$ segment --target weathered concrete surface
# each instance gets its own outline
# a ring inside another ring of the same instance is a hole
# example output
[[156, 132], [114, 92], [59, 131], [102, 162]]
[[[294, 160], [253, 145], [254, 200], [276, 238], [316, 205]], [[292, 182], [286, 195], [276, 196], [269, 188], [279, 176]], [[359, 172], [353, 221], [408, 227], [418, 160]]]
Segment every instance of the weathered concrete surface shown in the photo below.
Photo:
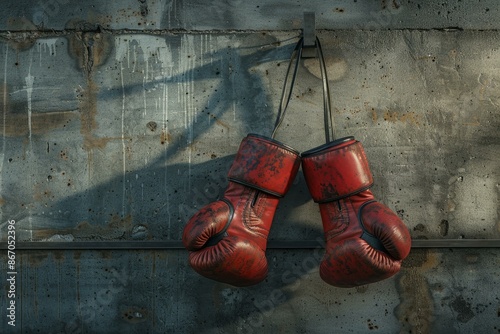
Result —
[[[271, 263], [269, 277], [259, 285], [246, 288], [237, 288], [203, 278], [187, 267], [187, 254], [183, 251], [113, 251], [107, 252], [85, 251], [25, 252], [19, 256], [18, 305], [22, 305], [15, 328], [6, 327], [6, 316], [1, 317], [1, 329], [9, 328], [8, 333], [224, 333], [404, 333], [495, 333], [499, 331], [498, 318], [500, 291], [497, 280], [500, 264], [498, 250], [418, 250], [411, 253], [402, 271], [396, 276], [382, 282], [356, 288], [343, 289], [329, 286], [319, 279], [318, 265], [322, 250], [268, 250], [268, 257]], [[2, 298], [1, 309], [6, 310], [6, 298]], [[2, 260], [0, 268], [4, 273], [7, 269]]]
[[[303, 10], [315, 10], [328, 66], [337, 137], [353, 135], [364, 144], [375, 179], [374, 194], [401, 216], [415, 238], [499, 238], [500, 92], [498, 6], [492, 1], [409, 4], [382, 2], [339, 2], [334, 5], [312, 0], [307, 6], [241, 2], [189, 2], [84, 2], [77, 4], [56, 0], [29, 4], [23, 1], [6, 3], [0, 23], [0, 241], [6, 241], [7, 220], [15, 219], [17, 241], [179, 240], [186, 220], [200, 207], [217, 198], [226, 186], [225, 176], [241, 140], [249, 131], [269, 135], [275, 119], [288, 59], [298, 37]], [[413, 250], [399, 276], [359, 289], [338, 289], [325, 285], [316, 274], [321, 250], [310, 250], [269, 250], [271, 269], [268, 280], [248, 289], [237, 289], [201, 278], [187, 266], [185, 251], [48, 252], [18, 251], [18, 332], [68, 333], [119, 332], [251, 333], [264, 332], [330, 333], [334, 332], [488, 333], [499, 331], [498, 250]], [[323, 143], [321, 90], [314, 59], [302, 62], [292, 104], [277, 138], [303, 152]], [[300, 174], [279, 207], [269, 238], [277, 240], [314, 240], [322, 235], [319, 213]], [[0, 271], [6, 273], [7, 252], [1, 251]], [[487, 31], [442, 29], [450, 27], [492, 29]], [[1, 329], [7, 325], [2, 313]], [[7, 309], [2, 296], [1, 310]]]
[[450, 28], [473, 29], [498, 29], [500, 25], [498, 21], [499, 10], [497, 0], [479, 0], [467, 1], [455, 0], [443, 2], [386, 0], [374, 1], [360, 1], [344, 0], [332, 2], [319, 0], [301, 1], [230, 0], [203, 1], [199, 0], [180, 0], [83, 1], [75, 3], [67, 0], [40, 0], [35, 2], [27, 0], [9, 0], [3, 2], [3, 9], [0, 22], [0, 30], [21, 31], [29, 31], [35, 28], [50, 30], [73, 29], [77, 27], [112, 29], [152, 30], [157, 29], [214, 30], [288, 30], [302, 28], [303, 11], [312, 11], [316, 13], [317, 27], [321, 29], [362, 29], [375, 30], [398, 29], [445, 29]]
[[[134, 239], [179, 240], [183, 225], [196, 209], [216, 198], [224, 190], [226, 173], [241, 140], [249, 131], [269, 135], [273, 125], [288, 58], [294, 45], [294, 33], [262, 33], [158, 36], [154, 35], [114, 35], [106, 33], [78, 33], [38, 39], [28, 48], [14, 50], [18, 42], [3, 43], [0, 59], [3, 65], [2, 170], [2, 221], [16, 218], [19, 240], [43, 240], [62, 237], [72, 239]], [[496, 70], [500, 55], [497, 47], [500, 35], [496, 32], [383, 31], [377, 32], [342, 31], [321, 33], [330, 73], [336, 136], [353, 135], [364, 144], [375, 179], [374, 193], [400, 215], [416, 237], [435, 238], [499, 238], [499, 179], [500, 71]], [[308, 59], [301, 68], [288, 114], [277, 138], [301, 151], [315, 147], [323, 142], [320, 80], [308, 71], [315, 72], [318, 65]], [[294, 239], [321, 235], [317, 206], [311, 201], [301, 174], [279, 210], [271, 239]]]

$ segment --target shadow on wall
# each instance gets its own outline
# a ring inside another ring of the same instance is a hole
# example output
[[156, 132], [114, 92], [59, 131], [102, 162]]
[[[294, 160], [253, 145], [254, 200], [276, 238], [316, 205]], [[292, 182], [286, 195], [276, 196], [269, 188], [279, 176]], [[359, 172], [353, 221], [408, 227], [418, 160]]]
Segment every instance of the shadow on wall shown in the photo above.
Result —
[[[235, 155], [220, 157], [208, 154], [202, 163], [177, 162], [186, 159], [186, 152], [193, 150], [190, 146], [204, 135], [213, 132], [217, 121], [234, 110], [236, 100], [238, 136], [233, 144], [236, 151], [240, 140], [248, 133], [270, 134], [275, 121], [276, 111], [268, 93], [264, 92], [261, 75], [253, 70], [256, 66], [272, 61], [285, 62], [280, 71], [284, 74], [294, 43], [283, 45], [273, 36], [259, 36], [249, 35], [244, 43], [254, 46], [246, 47], [231, 47], [209, 54], [202, 55], [206, 59], [213, 58], [210, 64], [204, 64], [170, 76], [135, 84], [124, 85], [122, 89], [113, 89], [96, 93], [95, 98], [100, 102], [114, 104], [121, 103], [123, 95], [130, 99], [134, 96], [142, 98], [144, 91], [153, 90], [162, 85], [174, 85], [180, 88], [187, 80], [200, 81], [209, 80], [217, 82], [200, 112], [197, 120], [192, 118], [186, 126], [171, 126], [176, 120], [169, 120], [170, 132], [162, 135], [162, 141], [155, 139], [147, 143], [158, 155], [144, 167], [116, 175], [105, 182], [70, 195], [52, 203], [44, 198], [45, 209], [40, 202], [32, 212], [14, 210], [14, 205], [3, 212], [19, 221], [30, 219], [34, 222], [31, 234], [32, 240], [68, 241], [77, 240], [144, 240], [148, 239], [163, 240], [180, 240], [183, 228], [190, 216], [203, 206], [219, 197], [227, 185], [226, 176]], [[299, 206], [310, 200], [309, 196], [301, 196], [295, 191], [291, 191], [284, 201], [286, 206]], [[153, 122], [144, 125], [159, 134], [163, 119]], [[307, 189], [300, 173], [296, 181], [300, 193]], [[174, 36], [173, 47], [180, 47], [182, 36]], [[96, 139], [94, 134], [84, 134], [85, 139]], [[280, 210], [278, 216], [288, 215], [286, 210]], [[104, 155], [110, 148], [106, 147], [98, 153]], [[49, 218], [43, 211], [53, 213]], [[33, 196], [32, 190], [28, 190], [28, 196]], [[190, 151], [193, 155], [204, 152]], [[123, 161], [117, 161], [113, 164], [119, 165]], [[134, 151], [134, 142], [129, 147]], [[211, 121], [207, 122], [206, 114]]]
[[[54, 212], [55, 216], [47, 218], [38, 212], [32, 212], [31, 218], [39, 223], [33, 225], [33, 240], [69, 241], [104, 240], [180, 240], [185, 223], [198, 209], [219, 197], [227, 185], [226, 176], [235, 154], [223, 157], [212, 156], [203, 163], [172, 163], [171, 161], [183, 154], [190, 144], [213, 129], [205, 122], [193, 120], [187, 127], [172, 129], [174, 134], [162, 143], [155, 139], [155, 145], [163, 145], [162, 153], [146, 166], [118, 175], [103, 183], [71, 195], [53, 204], [49, 202], [46, 211]], [[124, 86], [123, 91], [115, 90], [96, 95], [98, 100], [121, 100], [122, 96], [142, 95], [144, 89], [151, 89], [159, 84], [175, 84], [185, 82], [186, 77], [195, 80], [218, 79], [219, 84], [206, 102], [205, 112], [209, 112], [213, 119], [221, 118], [232, 109], [233, 105], [226, 92], [236, 92], [235, 98], [243, 100], [245, 92], [253, 91], [253, 95], [265, 97], [257, 114], [251, 100], [237, 105], [242, 127], [240, 141], [249, 131], [267, 135], [271, 132], [277, 110], [264, 106], [273, 104], [262, 88], [261, 78], [250, 70], [257, 64], [269, 61], [287, 60], [295, 43], [254, 52], [241, 57], [236, 47], [213, 56], [221, 64], [219, 73], [215, 72], [212, 66], [204, 65], [168, 78], [141, 84]], [[257, 331], [263, 319], [267, 319], [274, 313], [274, 309], [293, 297], [293, 293], [300, 285], [301, 279], [317, 268], [321, 252], [317, 252], [313, 258], [309, 256], [299, 263], [299, 269], [292, 271], [282, 270], [270, 251], [268, 258], [272, 267], [269, 279], [262, 285], [246, 289], [234, 290], [204, 278], [191, 271], [185, 278], [186, 284], [191, 283], [191, 296], [195, 302], [187, 309], [190, 313], [194, 307], [207, 307], [197, 299], [208, 295], [206, 289], [221, 289], [220, 295], [227, 300], [218, 300], [214, 303], [233, 303], [234, 307], [220, 307], [211, 326], [220, 328], [229, 324], [233, 330], [235, 323], [242, 333]], [[303, 176], [299, 173], [295, 182], [295, 186], [284, 199], [274, 222], [280, 220], [281, 228], [309, 229], [295, 218], [287, 208], [299, 206], [310, 200], [310, 196], [304, 196], [306, 188]], [[130, 304], [137, 294], [132, 288], [130, 294], [121, 293], [116, 297], [121, 300], [120, 305]], [[186, 317], [185, 321], [192, 326], [198, 326], [194, 318], [178, 313], [177, 318]], [[81, 328], [100, 326], [96, 321], [92, 324], [74, 322]], [[26, 212], [20, 212], [16, 220], [26, 219]], [[320, 237], [319, 225], [310, 232]], [[287, 236], [271, 233], [271, 237], [282, 239]], [[284, 291], [273, 288], [285, 284]], [[236, 63], [232, 70], [225, 64]], [[254, 315], [248, 323], [247, 314]], [[260, 290], [263, 286], [269, 297]], [[130, 329], [129, 324], [123, 324], [124, 328]], [[84, 296], [92, 301], [94, 296]], [[234, 89], [235, 81], [239, 86]], [[200, 310], [198, 314], [206, 314]]]

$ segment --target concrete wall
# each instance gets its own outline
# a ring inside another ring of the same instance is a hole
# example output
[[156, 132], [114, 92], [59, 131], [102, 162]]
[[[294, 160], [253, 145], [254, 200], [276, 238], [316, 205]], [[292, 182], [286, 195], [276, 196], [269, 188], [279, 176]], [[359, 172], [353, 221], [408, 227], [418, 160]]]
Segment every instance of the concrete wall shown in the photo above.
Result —
[[[375, 178], [374, 194], [401, 216], [415, 239], [498, 239], [500, 235], [499, 201], [500, 147], [500, 39], [497, 1], [478, 1], [417, 4], [412, 2], [312, 1], [302, 4], [283, 1], [131, 1], [117, 2], [42, 0], [35, 3], [24, 1], [5, 2], [0, 21], [0, 123], [0, 223], [1, 241], [7, 241], [8, 221], [15, 220], [17, 241], [110, 241], [179, 241], [186, 221], [202, 206], [218, 197], [226, 186], [225, 175], [242, 138], [249, 132], [269, 135], [275, 119], [288, 59], [301, 32], [303, 11], [316, 11], [318, 33], [326, 55], [337, 137], [352, 135], [363, 143]], [[251, 288], [236, 288], [202, 278], [188, 267], [186, 250], [72, 251], [17, 250], [16, 327], [7, 325], [7, 298], [2, 298], [0, 328], [13, 333], [195, 333], [333, 333], [379, 332], [384, 333], [491, 333], [500, 332], [499, 249], [413, 249], [400, 274], [382, 282], [352, 289], [333, 288], [320, 280], [317, 267], [322, 253], [319, 241], [316, 249], [270, 249], [267, 254], [271, 265], [268, 280]], [[316, 60], [303, 60], [290, 109], [277, 138], [302, 152], [323, 143], [322, 94]], [[311, 201], [301, 172], [278, 210], [270, 235], [270, 240], [322, 240], [322, 231], [317, 205]], [[7, 296], [7, 250], [2, 249], [0, 269]]]

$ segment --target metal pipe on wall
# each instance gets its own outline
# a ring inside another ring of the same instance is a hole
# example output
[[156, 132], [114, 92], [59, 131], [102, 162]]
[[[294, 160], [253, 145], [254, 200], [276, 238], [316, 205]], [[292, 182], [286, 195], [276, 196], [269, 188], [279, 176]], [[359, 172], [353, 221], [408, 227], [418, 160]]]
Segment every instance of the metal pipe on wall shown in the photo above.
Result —
[[[83, 241], [71, 242], [20, 242], [16, 243], [16, 250], [145, 250], [149, 249], [166, 250], [185, 249], [181, 241], [95, 241], [87, 242]], [[417, 239], [412, 241], [412, 248], [500, 248], [500, 239]], [[323, 243], [319, 240], [271, 240], [268, 245], [268, 249], [313, 249], [323, 247]], [[0, 242], [0, 249], [7, 249], [7, 242]]]

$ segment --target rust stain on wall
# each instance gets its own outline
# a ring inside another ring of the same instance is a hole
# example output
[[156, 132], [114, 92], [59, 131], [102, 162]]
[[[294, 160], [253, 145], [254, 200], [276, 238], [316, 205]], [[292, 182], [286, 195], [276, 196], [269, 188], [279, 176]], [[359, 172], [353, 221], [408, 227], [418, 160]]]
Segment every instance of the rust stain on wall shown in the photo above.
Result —
[[[87, 84], [86, 88], [80, 90], [78, 93], [81, 127], [80, 132], [84, 141], [83, 146], [85, 150], [90, 151], [95, 148], [101, 149], [105, 147], [109, 141], [118, 138], [99, 138], [94, 135], [94, 130], [98, 128], [98, 124], [96, 120], [97, 110], [97, 97], [99, 89], [93, 78], [94, 71], [99, 66], [103, 64], [109, 55], [110, 51], [110, 35], [101, 33], [93, 33], [77, 32], [69, 37], [69, 52], [71, 56], [77, 60], [78, 65], [84, 73], [86, 78]], [[69, 27], [78, 26], [78, 22], [69, 23]]]
[[122, 238], [129, 233], [132, 227], [132, 216], [128, 215], [122, 219], [119, 215], [113, 215], [109, 223], [103, 226], [92, 224], [86, 221], [83, 221], [74, 228], [66, 229], [43, 229], [33, 230], [33, 240], [42, 240], [47, 239], [57, 234], [64, 235], [71, 235], [76, 239], [110, 240]]
[[420, 125], [420, 116], [414, 112], [410, 112], [402, 113], [395, 111], [385, 111], [383, 115], [383, 119], [386, 121], [395, 123], [399, 121], [399, 122], [411, 124], [416, 125]]
[[21, 51], [30, 49], [35, 43], [39, 35], [36, 31], [38, 30], [35, 24], [27, 19], [23, 17], [11, 17], [7, 19], [7, 26], [10, 31], [30, 31], [30, 33], [24, 33], [12, 34], [8, 39], [8, 43], [11, 48], [17, 51]]
[[172, 137], [170, 133], [164, 130], [162, 130], [160, 137], [160, 141], [162, 145], [166, 143], [170, 143], [172, 141]]
[[21, 258], [21, 263], [24, 263], [24, 260], [27, 259], [27, 261], [30, 265], [35, 266], [39, 265], [47, 259], [49, 254], [48, 252], [42, 252], [36, 251], [38, 252], [30, 252]]
[[87, 84], [87, 88], [80, 91], [78, 95], [79, 101], [80, 119], [81, 125], [80, 132], [83, 138], [83, 147], [86, 151], [90, 151], [94, 149], [103, 149], [111, 140], [122, 140], [125, 138], [119, 137], [96, 137], [93, 131], [98, 128], [98, 124], [96, 120], [97, 110], [97, 99], [98, 87], [89, 76]]
[[371, 113], [373, 122], [376, 123], [378, 119], [378, 117], [377, 113], [374, 108], [371, 108], [370, 112], [371, 110]]
[[428, 250], [412, 250], [410, 255], [403, 264], [403, 269], [398, 281], [397, 286], [398, 291], [401, 301], [395, 310], [395, 314], [400, 321], [403, 332], [420, 333], [430, 333], [433, 320], [434, 306], [430, 287], [424, 275], [425, 272], [437, 267], [439, 263], [437, 254], [433, 253]]
[[99, 250], [99, 252], [98, 252], [102, 258], [107, 259], [112, 259], [113, 257], [113, 252], [110, 250]]
[[[111, 38], [111, 34], [95, 32], [86, 32], [78, 31], [68, 37], [68, 42], [69, 52], [72, 57], [77, 60], [78, 66], [86, 71], [87, 75], [92, 75], [94, 70], [106, 61], [110, 53], [111, 48], [110, 44]], [[82, 29], [82, 25], [86, 24], [79, 21], [70, 21], [67, 26], [71, 29]]]
[[46, 134], [53, 130], [63, 128], [72, 121], [78, 118], [78, 113], [75, 111], [56, 111], [39, 113], [33, 112], [31, 116], [31, 123], [29, 124], [28, 112], [14, 112], [10, 104], [9, 95], [10, 87], [3, 84], [0, 88], [0, 104], [4, 109], [4, 113], [3, 117], [0, 117], [0, 129], [4, 129], [3, 134], [8, 137], [20, 137], [27, 136], [29, 133], [31, 124], [31, 134], [33, 135]]
[[[74, 250], [76, 251], [73, 251], [73, 258], [77, 263], [77, 265], [81, 257], [82, 251], [78, 250]], [[78, 269], [79, 269], [78, 265], [77, 268]]]
[[[70, 111], [58, 111], [56, 112], [33, 113], [31, 117], [31, 131], [32, 135], [44, 134], [56, 129], [63, 128], [78, 116], [76, 112]], [[7, 112], [5, 116], [5, 125], [3, 119], [0, 119], [0, 128], [5, 128], [5, 136], [12, 137], [18, 137], [27, 136], [29, 133], [28, 113], [13, 113]]]
[[103, 148], [108, 142], [101, 139], [94, 137], [93, 131], [97, 128], [97, 123], [95, 119], [97, 112], [96, 102], [97, 100], [97, 93], [98, 89], [96, 85], [90, 77], [88, 77], [87, 88], [79, 92], [78, 97], [80, 101], [80, 106], [79, 104], [81, 126], [80, 131], [84, 141], [83, 146], [85, 150], [90, 150], [93, 148]]
[[24, 263], [25, 259], [32, 266], [38, 266], [42, 264], [48, 259], [52, 257], [54, 261], [61, 263], [65, 260], [65, 251], [61, 250], [54, 250], [50, 251], [44, 250], [29, 250], [21, 259], [21, 263]]
[[55, 260], [59, 262], [63, 262], [65, 259], [65, 251], [61, 250], [53, 250], [52, 253], [54, 257]]
[[371, 116], [373, 123], [376, 123], [380, 118], [387, 122], [396, 123], [400, 122], [412, 125], [420, 126], [422, 123], [421, 119], [421, 115], [420, 115], [415, 112], [411, 111], [405, 112], [386, 110], [378, 110], [372, 107], [365, 103], [365, 109]]
[[210, 114], [209, 113], [209, 117], [214, 120], [216, 124], [224, 128], [228, 131], [230, 130], [230, 126], [226, 123], [218, 119], [216, 115]]

